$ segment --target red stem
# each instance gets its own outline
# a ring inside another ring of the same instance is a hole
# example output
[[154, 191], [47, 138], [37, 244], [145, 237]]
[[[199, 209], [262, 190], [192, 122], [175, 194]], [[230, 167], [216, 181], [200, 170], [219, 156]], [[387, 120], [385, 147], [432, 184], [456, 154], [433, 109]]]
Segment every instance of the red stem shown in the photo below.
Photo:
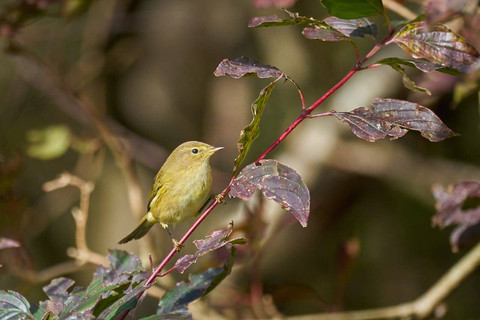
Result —
[[[362, 69], [362, 65], [380, 49], [391, 36], [393, 32], [392, 31], [387, 34], [385, 38], [370, 51], [362, 60], [357, 62], [354, 68], [343, 78], [320, 98], [307, 109], [302, 109], [302, 113], [266, 150], [253, 162], [257, 163], [263, 159], [281, 143], [302, 121], [309, 117], [310, 114], [331, 95], [341, 87], [357, 72]], [[184, 244], [189, 237], [214, 208], [220, 203], [220, 199], [216, 199], [201, 215], [180, 240], [179, 243]], [[145, 283], [145, 286], [152, 284], [158, 275], [163, 276], [171, 272], [174, 268], [169, 270], [163, 274], [160, 274], [162, 270], [175, 254], [177, 252], [175, 248], [174, 247], [155, 270]], [[220, 197], [222, 199], [227, 196], [235, 177], [233, 177], [225, 189], [221, 192]], [[123, 320], [128, 314], [130, 310], [126, 310], [122, 315], [119, 320]], [[140, 293], [137, 297], [137, 301], [144, 294]], [[328, 111], [325, 115], [332, 115]]]

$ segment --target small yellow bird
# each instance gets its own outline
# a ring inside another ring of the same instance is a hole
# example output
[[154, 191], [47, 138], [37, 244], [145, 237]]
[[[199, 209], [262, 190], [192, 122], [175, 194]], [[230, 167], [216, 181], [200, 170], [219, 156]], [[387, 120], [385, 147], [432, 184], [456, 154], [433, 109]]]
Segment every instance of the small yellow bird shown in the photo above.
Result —
[[213, 147], [205, 143], [193, 141], [183, 143], [172, 152], [156, 175], [153, 186], [150, 193], [148, 202], [147, 213], [141, 220], [133, 231], [118, 243], [121, 244], [143, 237], [155, 223], [160, 223], [167, 231], [175, 247], [179, 249], [180, 247], [178, 243], [172, 236], [168, 228], [169, 223], [173, 225], [193, 216], [199, 211], [209, 195], [212, 182], [211, 168], [209, 162], [210, 157], [217, 151], [223, 149], [223, 147]]

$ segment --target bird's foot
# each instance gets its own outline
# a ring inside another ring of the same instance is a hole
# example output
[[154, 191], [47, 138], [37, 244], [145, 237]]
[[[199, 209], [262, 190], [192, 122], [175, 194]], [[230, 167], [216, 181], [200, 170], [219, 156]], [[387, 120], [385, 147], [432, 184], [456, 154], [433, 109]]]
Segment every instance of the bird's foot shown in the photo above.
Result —
[[180, 242], [173, 238], [171, 238], [173, 245], [176, 251], [179, 252], [184, 246], [184, 245], [180, 243]]
[[226, 202], [223, 195], [221, 194], [216, 194], [218, 195], [214, 195], [216, 196], [214, 197], [219, 204], [225, 204]]

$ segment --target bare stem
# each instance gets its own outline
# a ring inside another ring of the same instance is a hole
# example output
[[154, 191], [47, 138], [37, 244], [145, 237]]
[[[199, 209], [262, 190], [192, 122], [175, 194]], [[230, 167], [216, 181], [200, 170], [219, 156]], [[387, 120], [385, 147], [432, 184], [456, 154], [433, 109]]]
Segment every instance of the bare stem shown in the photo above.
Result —
[[413, 317], [422, 319], [428, 317], [443, 300], [464, 280], [477, 268], [480, 266], [480, 243], [473, 248], [446, 273], [426, 292], [417, 299], [411, 302], [389, 307], [368, 310], [321, 314], [293, 317], [287, 318], [293, 320], [304, 320], [308, 319], [325, 320], [368, 320], [379, 319], [402, 318], [409, 318]]
[[90, 200], [90, 196], [94, 189], [94, 183], [85, 181], [84, 180], [67, 172], [64, 172], [57, 178], [51, 181], [47, 182], [43, 185], [44, 190], [48, 192], [68, 186], [73, 186], [79, 189], [80, 193], [80, 204], [78, 208], [72, 208], [72, 215], [75, 221], [75, 225], [76, 229], [75, 234], [76, 244], [76, 248], [69, 248], [67, 252], [68, 255], [76, 259], [78, 263], [83, 264], [88, 262], [100, 265], [108, 265], [108, 260], [103, 256], [90, 250], [87, 243], [86, 236], [86, 231]]

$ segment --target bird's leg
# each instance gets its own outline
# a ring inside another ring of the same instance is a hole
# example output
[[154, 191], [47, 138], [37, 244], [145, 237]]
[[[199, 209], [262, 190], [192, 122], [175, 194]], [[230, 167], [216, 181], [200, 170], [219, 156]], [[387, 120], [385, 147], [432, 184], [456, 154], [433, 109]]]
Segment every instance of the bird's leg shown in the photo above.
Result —
[[180, 251], [183, 246], [180, 242], [173, 238], [173, 237], [169, 229], [167, 224], [161, 223], [161, 225], [167, 232], [169, 236], [176, 251]]
[[218, 194], [213, 197], [219, 202], [217, 203], [224, 204], [226, 203], [224, 199], [224, 196], [222, 194]]

